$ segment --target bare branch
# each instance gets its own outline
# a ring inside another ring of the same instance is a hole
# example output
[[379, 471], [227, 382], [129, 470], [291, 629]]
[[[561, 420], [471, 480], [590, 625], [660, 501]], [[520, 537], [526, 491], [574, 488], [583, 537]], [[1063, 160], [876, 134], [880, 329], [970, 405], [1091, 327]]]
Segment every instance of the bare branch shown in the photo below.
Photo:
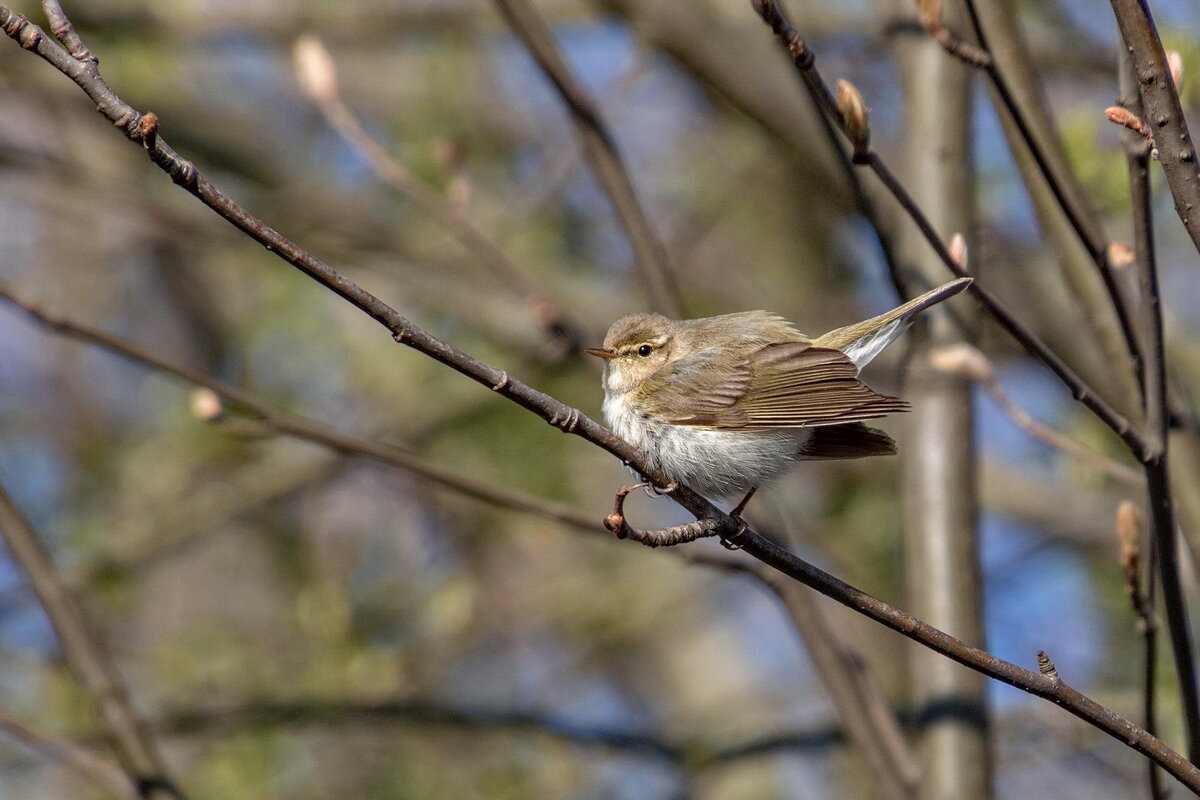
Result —
[[[219, 191], [192, 163], [179, 156], [158, 134], [151, 142], [139, 134], [141, 115], [117, 96], [93, 68], [78, 62], [25, 18], [0, 5], [0, 26], [9, 36], [71, 78], [96, 104], [98, 109], [131, 139], [143, 145], [152, 161], [183, 187], [236, 227], [386, 327], [394, 339], [479, 382], [568, 433], [584, 438], [621, 459], [659, 485], [668, 485], [668, 478], [644, 463], [633, 448], [578, 411], [447, 344], [407, 320], [394, 309], [254, 217]], [[831, 576], [772, 543], [725, 514], [687, 487], [677, 486], [670, 496], [698, 519], [712, 521], [713, 534], [736, 542], [753, 557], [888, 627], [979, 672], [1053, 702], [1158, 763], [1194, 791], [1200, 792], [1200, 770], [1145, 730], [1059, 681], [1024, 669], [971, 646]], [[955, 264], [942, 245], [939, 253], [950, 264]], [[1137, 436], [1126, 428], [1122, 434]]]
[[1141, 488], [1145, 481], [1138, 471], [1089, 448], [1042, 422], [1018, 405], [997, 378], [991, 361], [980, 351], [972, 346], [963, 343], [941, 347], [930, 354], [930, 362], [936, 369], [969, 377], [981, 385], [1017, 426], [1036, 439], [1086, 463], [1129, 486]]
[[217, 396], [194, 396], [189, 400], [197, 416], [208, 421], [225, 420], [220, 398], [257, 416], [256, 435], [284, 434], [315, 443], [343, 454], [364, 456], [399, 468], [436, 484], [497, 507], [523, 512], [594, 533], [604, 530], [593, 517], [570, 508], [471, 478], [432, 464], [401, 447], [338, 431], [317, 421], [276, 408], [246, 391], [220, 381], [201, 371], [166, 359], [127, 339], [65, 318], [16, 295], [9, 287], [0, 282], [0, 300], [21, 309], [39, 324], [59, 334], [94, 345], [126, 359], [208, 390]]
[[131, 800], [137, 800], [140, 796], [136, 786], [125, 773], [91, 751], [69, 741], [35, 730], [5, 709], [0, 709], [0, 730], [15, 740], [21, 742], [35, 751], [62, 764], [89, 779], [104, 786], [115, 796]]
[[[1168, 422], [1169, 418], [1166, 361], [1157, 262], [1154, 245], [1148, 151], [1127, 140], [1126, 156], [1130, 183], [1131, 207], [1141, 300], [1141, 307], [1138, 319], [1145, 365], [1142, 391], [1146, 412], [1146, 431], [1154, 457], [1143, 459], [1147, 488], [1154, 552], [1161, 578], [1163, 599], [1178, 681], [1189, 755], [1193, 762], [1200, 762], [1200, 698], [1194, 648], [1180, 573], [1175, 509], [1170, 482]], [[1121, 82], [1123, 102], [1131, 115], [1141, 117], [1148, 106], [1136, 87], [1140, 84], [1132, 65], [1133, 61], [1122, 58]]]
[[111, 740], [122, 768], [136, 787], [138, 795], [149, 800], [183, 800], [184, 795], [169, 776], [166, 765], [153, 742], [146, 733], [116, 670], [91, 624], [60, 578], [52, 560], [31, 525], [14, 503], [4, 488], [0, 485], [0, 534], [11, 557], [36, 595], [54, 629], [66, 659], [81, 687], [93, 703]]
[[545, 330], [569, 351], [578, 351], [582, 345], [581, 336], [562, 309], [547, 296], [536, 280], [520, 267], [485, 233], [469, 220], [451, 200], [411, 172], [368, 134], [342, 98], [338, 86], [336, 72], [331, 56], [316, 37], [308, 36], [298, 40], [294, 47], [296, 70], [302, 86], [323, 117], [387, 185], [412, 199], [451, 234], [462, 246], [524, 295], [530, 303], [534, 314]]
[[496, 4], [515, 34], [522, 42], [556, 90], [569, 113], [581, 140], [584, 155], [598, 182], [611, 201], [632, 247], [650, 298], [656, 309], [671, 317], [684, 317], [682, 299], [670, 266], [666, 251], [649, 222], [612, 136], [605, 125], [593, 100], [585, 88], [577, 79], [559, 50], [548, 27], [528, 0], [496, 0]]
[[1139, 0], [1110, 0], [1126, 48], [1131, 55], [1131, 65], [1144, 111], [1140, 116], [1147, 120], [1154, 130], [1160, 161], [1175, 203], [1176, 210], [1197, 249], [1200, 250], [1200, 174], [1197, 170], [1196, 154], [1163, 46], [1147, 4]]
[[[1073, 396], [1088, 408], [1117, 435], [1122, 438], [1140, 460], [1149, 452], [1146, 441], [1132, 423], [1098, 394], [1056, 353], [1047, 346], [991, 293], [976, 280], [969, 290], [1001, 327], [1029, 352], [1049, 368], [1071, 391]], [[813, 88], [827, 114], [841, 123], [836, 102], [816, 67], [814, 54], [787, 20], [776, 0], [752, 0], [753, 6], [777, 35], [803, 77]], [[858, 161], [872, 169], [913, 220], [938, 256], [952, 273], [961, 277], [969, 277], [968, 273], [954, 258], [910, 194], [875, 152], [871, 151]]]

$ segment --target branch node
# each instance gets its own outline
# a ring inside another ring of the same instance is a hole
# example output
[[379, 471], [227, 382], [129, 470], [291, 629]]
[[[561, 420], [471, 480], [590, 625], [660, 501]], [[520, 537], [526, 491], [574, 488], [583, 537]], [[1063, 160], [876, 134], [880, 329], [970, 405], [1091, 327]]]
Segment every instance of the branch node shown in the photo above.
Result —
[[501, 392], [509, 386], [510, 382], [510, 375], [505, 371], [501, 372], [502, 377], [500, 381], [490, 387], [492, 391]]

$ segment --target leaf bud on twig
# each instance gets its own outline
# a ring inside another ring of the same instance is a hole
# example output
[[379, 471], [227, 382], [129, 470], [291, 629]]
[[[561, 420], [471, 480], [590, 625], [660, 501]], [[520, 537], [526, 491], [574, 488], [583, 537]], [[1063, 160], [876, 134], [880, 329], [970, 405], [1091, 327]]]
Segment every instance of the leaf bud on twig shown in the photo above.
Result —
[[856, 161], [865, 158], [870, 149], [869, 109], [855, 86], [847, 80], [837, 80], [837, 99], [839, 111], [842, 117], [845, 132], [852, 145]]

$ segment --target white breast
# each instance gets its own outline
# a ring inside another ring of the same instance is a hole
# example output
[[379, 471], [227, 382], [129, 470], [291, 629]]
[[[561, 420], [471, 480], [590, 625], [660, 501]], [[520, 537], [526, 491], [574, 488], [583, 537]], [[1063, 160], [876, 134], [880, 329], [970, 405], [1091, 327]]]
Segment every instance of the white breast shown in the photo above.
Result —
[[809, 435], [807, 430], [748, 432], [714, 431], [670, 424], [630, 409], [627, 393], [607, 393], [602, 408], [606, 420], [615, 433], [639, 450], [648, 463], [673, 479], [711, 498], [723, 498], [741, 494], [772, 479], [785, 469]]

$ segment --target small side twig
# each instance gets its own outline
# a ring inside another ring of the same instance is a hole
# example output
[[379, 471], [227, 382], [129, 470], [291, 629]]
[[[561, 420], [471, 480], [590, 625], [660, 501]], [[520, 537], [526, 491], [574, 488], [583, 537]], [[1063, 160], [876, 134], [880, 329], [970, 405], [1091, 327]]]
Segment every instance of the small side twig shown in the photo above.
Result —
[[1126, 485], [1140, 488], [1145, 484], [1141, 475], [1137, 470], [1094, 451], [1037, 419], [1018, 404], [1004, 388], [996, 376], [993, 364], [981, 351], [965, 342], [941, 347], [930, 354], [931, 365], [939, 370], [968, 377], [981, 385], [1017, 426], [1036, 439], [1092, 466]]
[[613, 512], [604, 519], [604, 527], [621, 539], [631, 539], [652, 548], [663, 546], [673, 546], [712, 536], [722, 535], [722, 531], [729, 526], [723, 525], [721, 519], [713, 517], [703, 517], [693, 522], [676, 525], [665, 529], [653, 530], [636, 529], [628, 525], [624, 512], [624, 504], [627, 497], [631, 492], [649, 485], [643, 483], [620, 488], [615, 495]]
[[608, 197], [628, 238], [651, 300], [656, 309], [671, 317], [684, 317], [684, 305], [664, 247], [652, 227], [634, 188], [633, 183], [618, 150], [614, 139], [604, 123], [594, 101], [568, 65], [545, 22], [528, 0], [496, 0], [497, 6], [512, 30], [553, 85], [570, 116], [580, 137], [584, 155], [602, 189]]
[[582, 336], [562, 309], [548, 297], [536, 280], [519, 266], [450, 199], [414, 174], [369, 135], [341, 96], [333, 58], [315, 36], [305, 36], [296, 41], [294, 48], [295, 69], [303, 89], [327, 123], [335, 129], [386, 185], [411, 199], [448, 232], [470, 253], [496, 272], [526, 297], [535, 316], [546, 331], [569, 351], [578, 351], [582, 345]]
[[[740, 531], [739, 543], [747, 554], [884, 625], [979, 672], [1049, 700], [1155, 762], [1195, 792], [1200, 792], [1200, 769], [1141, 727], [1064, 684], [1049, 682], [1045, 677], [971, 646], [883, 602], [817, 568], [746, 528]], [[262, 222], [220, 191], [192, 164], [169, 147], [160, 135], [148, 154], [157, 167], [242, 232], [380, 323], [395, 339], [490, 389], [503, 379], [503, 372], [448, 344], [408, 320], [391, 307]], [[115, 93], [95, 70], [88, 70], [23, 17], [0, 4], [0, 30], [70, 78], [93, 100], [98, 111], [117, 125], [132, 140], [141, 143], [129, 125], [141, 116]], [[666, 486], [669, 478], [643, 462], [636, 449], [577, 411], [571, 432], [612, 454], [652, 480]], [[556, 399], [513, 378], [500, 394], [545, 420], [570, 417], [572, 409]], [[671, 497], [698, 519], [718, 519], [716, 535], [739, 533], [737, 522], [685, 486], [678, 486]]]
[[[976, 280], [969, 289], [996, 322], [1025, 349], [1051, 370], [1071, 390], [1072, 395], [1121, 438], [1139, 459], [1146, 457], [1150, 450], [1146, 440], [1136, 426], [1095, 391], [1027, 326], [1019, 320], [1003, 303]], [[754, 9], [772, 29], [804, 79], [812, 88], [826, 114], [841, 124], [842, 118], [836, 101], [815, 65], [815, 55], [785, 16], [777, 0], [751, 0]], [[939, 258], [953, 274], [962, 277], [970, 277], [965, 268], [954, 259], [947, 247], [911, 195], [873, 149], [857, 161], [873, 171], [914, 222]]]
[[0, 534], [10, 557], [32, 589], [53, 627], [66, 659], [81, 687], [94, 705], [108, 733], [122, 768], [144, 800], [184, 800], [184, 794], [170, 777], [165, 763], [152, 739], [147, 735], [113, 663], [83, 610], [71, 595], [34, 529], [4, 489], [0, 485]]
[[124, 772], [91, 751], [72, 742], [36, 730], [6, 710], [0, 708], [0, 731], [45, 756], [106, 787], [115, 796], [129, 800], [142, 800], [137, 788]]

